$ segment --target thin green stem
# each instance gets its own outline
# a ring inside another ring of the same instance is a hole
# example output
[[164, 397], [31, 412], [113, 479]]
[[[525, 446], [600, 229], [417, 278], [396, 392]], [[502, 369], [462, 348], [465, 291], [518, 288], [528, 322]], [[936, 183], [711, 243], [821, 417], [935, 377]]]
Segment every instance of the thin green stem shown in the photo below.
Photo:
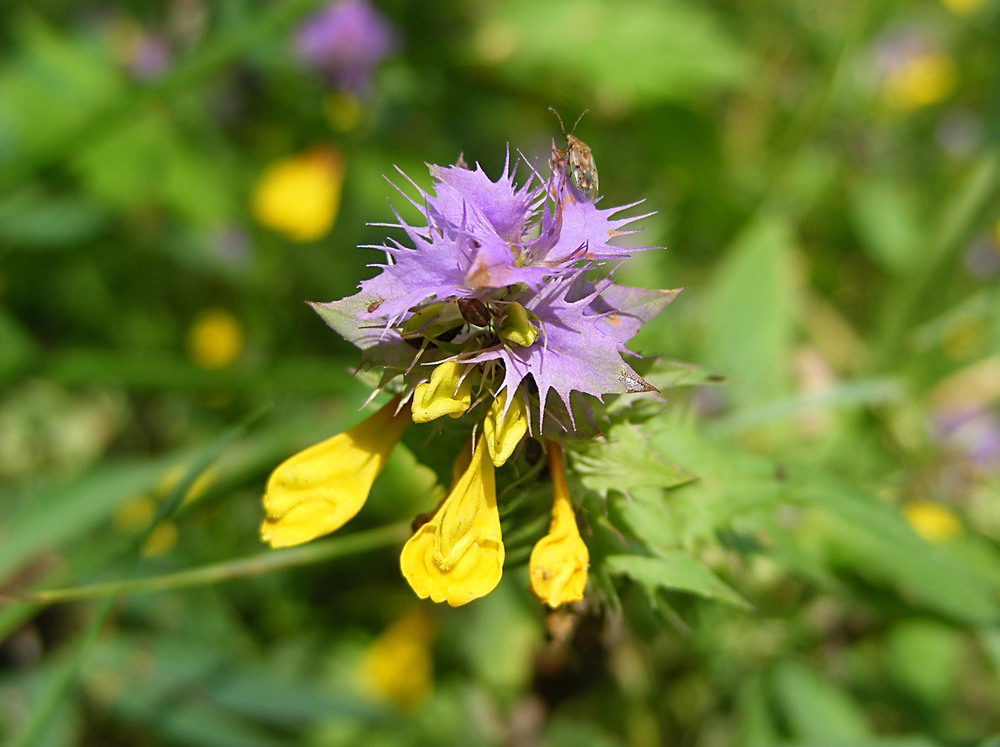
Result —
[[410, 535], [409, 522], [387, 526], [338, 537], [297, 548], [271, 551], [176, 573], [68, 588], [38, 591], [30, 594], [3, 597], [3, 600], [45, 605], [102, 598], [107, 596], [198, 587], [258, 576], [290, 568], [310, 565], [401, 543]]

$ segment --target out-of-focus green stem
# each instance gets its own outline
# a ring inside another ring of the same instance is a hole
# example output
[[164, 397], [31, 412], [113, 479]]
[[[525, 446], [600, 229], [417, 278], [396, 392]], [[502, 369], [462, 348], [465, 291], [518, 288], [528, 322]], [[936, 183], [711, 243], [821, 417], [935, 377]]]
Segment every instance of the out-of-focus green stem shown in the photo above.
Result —
[[401, 523], [338, 537], [297, 548], [270, 551], [247, 557], [218, 563], [176, 573], [68, 588], [41, 591], [6, 599], [45, 605], [142, 592], [172, 590], [208, 585], [257, 576], [285, 569], [309, 565], [401, 543], [410, 535], [409, 523]]

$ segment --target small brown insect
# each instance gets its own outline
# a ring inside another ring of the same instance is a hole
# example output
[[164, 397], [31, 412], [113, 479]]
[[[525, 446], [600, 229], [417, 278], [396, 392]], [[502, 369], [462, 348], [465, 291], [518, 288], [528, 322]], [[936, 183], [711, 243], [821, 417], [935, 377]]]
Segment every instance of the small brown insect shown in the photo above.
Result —
[[574, 135], [576, 127], [582, 118], [590, 109], [585, 110], [577, 119], [571, 131], [567, 133], [560, 115], [554, 108], [548, 107], [559, 121], [562, 132], [567, 144], [566, 152], [557, 151], [565, 157], [571, 179], [578, 189], [592, 201], [596, 196], [598, 191], [598, 174], [595, 162], [590, 147]]
[[466, 322], [479, 327], [485, 327], [489, 325], [492, 317], [490, 310], [482, 301], [476, 298], [457, 298], [457, 304], [461, 315]]

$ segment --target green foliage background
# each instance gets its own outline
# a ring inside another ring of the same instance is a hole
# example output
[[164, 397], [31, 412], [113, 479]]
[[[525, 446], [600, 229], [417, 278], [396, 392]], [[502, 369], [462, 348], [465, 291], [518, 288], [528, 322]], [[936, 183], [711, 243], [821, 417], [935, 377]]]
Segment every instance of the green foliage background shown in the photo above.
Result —
[[[400, 50], [380, 65], [355, 127], [330, 124], [327, 83], [295, 58], [291, 38], [318, 1], [133, 3], [7, 2], [0, 11], [0, 383], [0, 741], [7, 745], [141, 745], [537, 744], [548, 745], [986, 745], [1000, 739], [1000, 463], [973, 454], [1000, 441], [1000, 96], [997, 88], [1000, 4], [988, 0], [964, 15], [935, 2], [499, 0], [377, 4], [399, 33]], [[512, 568], [493, 595], [460, 609], [434, 608], [434, 694], [408, 712], [363, 695], [356, 678], [362, 651], [415, 600], [399, 574], [397, 556], [411, 518], [435, 504], [432, 474], [399, 448], [360, 515], [339, 535], [283, 554], [264, 551], [256, 536], [267, 472], [291, 452], [354, 424], [368, 388], [351, 374], [358, 352], [331, 333], [304, 303], [352, 293], [384, 235], [395, 165], [427, 187], [426, 163], [479, 162], [496, 178], [508, 145], [544, 165], [557, 130], [549, 105], [570, 121], [590, 107], [577, 132], [594, 150], [607, 206], [645, 198], [644, 241], [668, 248], [635, 256], [620, 272], [628, 284], [687, 289], [634, 340], [632, 349], [701, 367], [655, 367], [670, 406], [630, 426], [620, 401], [608, 448], [575, 450], [571, 485], [590, 513], [594, 595], [617, 603], [580, 611], [569, 640], [546, 643], [546, 613], [528, 593], [524, 568]], [[254, 222], [248, 200], [268, 164], [317, 145], [336, 148], [347, 165], [335, 228], [318, 242], [294, 243]], [[901, 110], [885, 96], [892, 60], [917, 45], [947, 57], [956, 85], [928, 105]], [[185, 333], [205, 308], [226, 308], [244, 328], [245, 346], [233, 365], [208, 371], [186, 357]], [[102, 27], [124, 17], [168, 38], [173, 56], [163, 76], [144, 81], [128, 76]], [[142, 529], [124, 531], [112, 518], [139, 495], [155, 496], [179, 538], [167, 554], [137, 558]], [[926, 541], [904, 519], [907, 505], [936, 503], [959, 523], [947, 539]], [[944, 436], [934, 424], [965, 402], [993, 424], [972, 444]], [[82, 588], [75, 602], [64, 596], [14, 597], [57, 587]], [[208, 487], [188, 503], [183, 496], [203, 471]]]

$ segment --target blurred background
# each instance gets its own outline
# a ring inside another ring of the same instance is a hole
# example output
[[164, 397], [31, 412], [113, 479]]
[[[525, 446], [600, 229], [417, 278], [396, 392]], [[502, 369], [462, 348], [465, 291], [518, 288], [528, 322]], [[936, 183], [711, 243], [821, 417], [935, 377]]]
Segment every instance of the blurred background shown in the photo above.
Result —
[[[994, 0], [887, 1], [467, 0], [451, 3], [345, 0], [105, 2], [9, 1], [0, 10], [0, 585], [0, 743], [24, 745], [699, 745], [986, 745], [1000, 739], [1000, 236], [1000, 4]], [[528, 594], [524, 569], [512, 569], [492, 595], [458, 610], [418, 602], [398, 573], [399, 536], [377, 534], [433, 506], [433, 476], [400, 448], [348, 532], [376, 532], [354, 550], [315, 552], [283, 565], [219, 565], [264, 554], [257, 533], [267, 473], [292, 452], [356, 423], [370, 389], [351, 374], [360, 357], [304, 304], [350, 295], [381, 255], [360, 245], [383, 243], [394, 205], [416, 214], [390, 184], [431, 186], [425, 164], [478, 163], [497, 179], [508, 149], [546, 172], [550, 146], [562, 137], [550, 105], [561, 115], [594, 150], [604, 207], [642, 201], [644, 232], [628, 240], [667, 249], [638, 254], [619, 270], [623, 283], [686, 290], [631, 343], [633, 351], [696, 365], [726, 382], [671, 391], [654, 445], [698, 481], [665, 496], [663, 540], [726, 581], [733, 595], [621, 580], [621, 608], [610, 613], [599, 605], [551, 616]], [[46, 605], [9, 596], [157, 576], [167, 590]], [[147, 532], [159, 509], [182, 505]], [[208, 566], [213, 577], [177, 575]]]

